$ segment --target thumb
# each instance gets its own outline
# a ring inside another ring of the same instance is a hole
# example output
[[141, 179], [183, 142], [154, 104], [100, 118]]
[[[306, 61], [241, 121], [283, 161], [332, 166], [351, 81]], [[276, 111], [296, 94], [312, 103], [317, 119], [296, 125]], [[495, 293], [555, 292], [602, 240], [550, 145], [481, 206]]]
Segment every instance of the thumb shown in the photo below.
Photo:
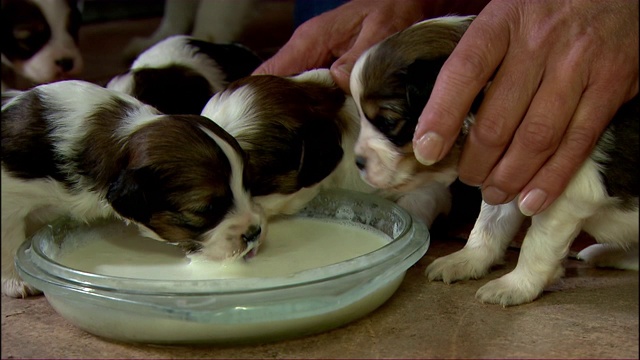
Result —
[[350, 75], [354, 65], [358, 58], [362, 52], [358, 52], [350, 51], [341, 57], [333, 63], [330, 69], [333, 78], [337, 85], [347, 93], [350, 93]]

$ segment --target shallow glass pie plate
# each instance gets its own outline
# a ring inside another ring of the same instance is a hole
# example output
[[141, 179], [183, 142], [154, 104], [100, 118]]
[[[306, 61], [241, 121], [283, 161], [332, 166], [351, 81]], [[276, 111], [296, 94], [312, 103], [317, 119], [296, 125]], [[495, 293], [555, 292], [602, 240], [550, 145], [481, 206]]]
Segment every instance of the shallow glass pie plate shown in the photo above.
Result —
[[295, 216], [346, 221], [374, 228], [388, 235], [391, 240], [377, 250], [334, 264], [301, 271], [286, 276], [199, 280], [155, 280], [109, 276], [73, 269], [61, 264], [59, 260], [67, 249], [74, 249], [78, 237], [72, 235], [89, 227], [96, 230], [132, 227], [109, 220], [88, 225], [62, 219], [43, 228], [21, 247], [16, 258], [18, 273], [30, 284], [43, 291], [49, 302], [58, 313], [78, 327], [98, 336], [120, 341], [165, 344], [265, 342], [322, 332], [345, 324], [370, 313], [391, 297], [403, 280], [406, 270], [425, 254], [429, 245], [429, 234], [425, 225], [391, 202], [376, 196], [341, 190], [323, 192]]

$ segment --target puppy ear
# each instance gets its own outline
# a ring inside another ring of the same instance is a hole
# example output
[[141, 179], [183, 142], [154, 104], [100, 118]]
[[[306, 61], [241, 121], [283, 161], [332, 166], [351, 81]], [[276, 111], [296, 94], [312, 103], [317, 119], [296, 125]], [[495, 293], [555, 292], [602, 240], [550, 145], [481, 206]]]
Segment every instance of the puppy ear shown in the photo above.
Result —
[[149, 170], [144, 169], [126, 169], [121, 171], [117, 179], [110, 184], [107, 194], [107, 199], [116, 212], [122, 216], [140, 223], [147, 223], [150, 221], [152, 212], [149, 202], [150, 198], [147, 193], [145, 184], [149, 184], [148, 179], [150, 175]]
[[302, 138], [302, 153], [298, 179], [300, 186], [305, 187], [311, 186], [321, 181], [329, 175], [337, 166], [341, 160], [344, 152], [341, 143], [342, 139], [339, 128], [333, 124], [319, 123], [323, 121], [313, 121], [318, 126], [305, 126], [305, 130]]
[[438, 74], [440, 70], [447, 58], [446, 56], [430, 59], [417, 59], [407, 67], [406, 78], [406, 91], [407, 101], [411, 118], [418, 119], [431, 94]]
[[[433, 59], [418, 59], [408, 66], [406, 74], [406, 91], [407, 101], [411, 118], [417, 119], [421, 114], [432, 92], [437, 77], [442, 67], [448, 56], [444, 56]], [[481, 91], [474, 100], [471, 107], [470, 112], [476, 113], [484, 97], [484, 91]]]

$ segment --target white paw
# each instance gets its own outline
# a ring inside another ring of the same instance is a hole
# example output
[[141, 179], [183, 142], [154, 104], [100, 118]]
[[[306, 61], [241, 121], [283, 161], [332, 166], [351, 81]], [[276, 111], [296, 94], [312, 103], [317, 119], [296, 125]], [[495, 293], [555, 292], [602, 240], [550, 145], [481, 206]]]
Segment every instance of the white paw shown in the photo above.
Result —
[[425, 273], [430, 281], [436, 280], [440, 280], [448, 284], [456, 281], [470, 279], [477, 279], [482, 277], [487, 274], [492, 264], [492, 258], [486, 255], [486, 252], [479, 249], [472, 249], [464, 248], [454, 253], [434, 260], [426, 269]]
[[42, 293], [39, 290], [29, 285], [25, 282], [19, 279], [13, 278], [7, 279], [2, 279], [2, 294], [10, 297], [17, 298], [24, 298], [33, 295], [38, 295]]
[[503, 306], [510, 306], [522, 304], [530, 302], [537, 298], [543, 292], [543, 286], [537, 285], [529, 280], [512, 272], [498, 279], [490, 281], [479, 289], [476, 293], [476, 297], [484, 303], [499, 304]]
[[590, 246], [589, 246], [578, 253], [577, 258], [593, 266], [614, 268], [626, 270], [638, 270], [639, 261], [638, 256], [638, 249], [637, 244], [628, 249], [608, 244], [595, 244]]

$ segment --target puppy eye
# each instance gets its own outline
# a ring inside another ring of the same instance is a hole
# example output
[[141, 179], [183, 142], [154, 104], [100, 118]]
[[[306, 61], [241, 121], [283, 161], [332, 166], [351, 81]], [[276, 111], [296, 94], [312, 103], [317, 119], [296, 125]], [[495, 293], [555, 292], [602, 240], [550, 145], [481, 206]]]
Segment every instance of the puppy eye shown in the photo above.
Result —
[[31, 31], [27, 29], [16, 29], [13, 31], [13, 35], [16, 40], [21, 41], [27, 40], [28, 38], [32, 36], [32, 31]]
[[399, 135], [403, 128], [406, 122], [403, 118], [398, 116], [396, 112], [389, 110], [382, 110], [377, 120], [377, 126], [379, 130], [388, 136], [393, 137]]

